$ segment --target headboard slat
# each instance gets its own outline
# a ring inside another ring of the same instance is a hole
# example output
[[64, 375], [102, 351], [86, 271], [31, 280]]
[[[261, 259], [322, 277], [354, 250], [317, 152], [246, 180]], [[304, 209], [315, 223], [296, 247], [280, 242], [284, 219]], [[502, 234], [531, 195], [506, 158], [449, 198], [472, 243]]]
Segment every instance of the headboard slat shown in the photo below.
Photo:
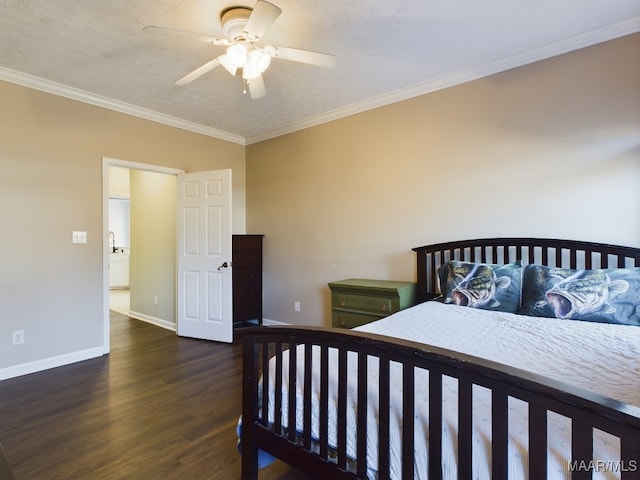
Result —
[[572, 249], [570, 251], [570, 268], [572, 269], [576, 269], [577, 267], [577, 258], [576, 251]]
[[586, 249], [585, 252], [585, 269], [592, 269], [593, 252], [592, 249]]

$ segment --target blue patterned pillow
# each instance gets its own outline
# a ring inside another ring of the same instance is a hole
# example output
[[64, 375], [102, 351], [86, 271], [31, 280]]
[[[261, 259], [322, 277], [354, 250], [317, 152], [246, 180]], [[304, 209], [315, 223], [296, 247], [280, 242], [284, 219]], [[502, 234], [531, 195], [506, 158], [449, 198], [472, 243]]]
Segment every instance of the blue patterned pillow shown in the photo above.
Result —
[[521, 295], [521, 285], [522, 263], [518, 262], [502, 265], [463, 262], [452, 260], [441, 266], [438, 272], [444, 303], [448, 303], [475, 308], [515, 313], [520, 309]]
[[564, 319], [571, 319], [607, 323], [614, 323], [640, 326], [640, 268], [620, 269], [571, 270], [537, 265], [526, 265], [523, 275], [523, 291], [522, 306], [519, 313], [531, 316], [539, 316]]

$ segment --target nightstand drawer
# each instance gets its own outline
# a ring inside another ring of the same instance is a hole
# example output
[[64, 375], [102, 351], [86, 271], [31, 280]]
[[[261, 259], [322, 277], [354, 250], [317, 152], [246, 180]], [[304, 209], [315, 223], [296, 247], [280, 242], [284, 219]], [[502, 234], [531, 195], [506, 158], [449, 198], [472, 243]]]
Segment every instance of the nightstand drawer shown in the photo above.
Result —
[[393, 299], [388, 297], [373, 296], [358, 294], [341, 293], [337, 292], [333, 297], [332, 307], [342, 309], [363, 311], [378, 314], [387, 314], [393, 311]]
[[334, 310], [332, 317], [332, 326], [337, 327], [351, 329], [371, 322], [382, 318], [378, 315], [374, 315], [359, 313], [354, 313]]

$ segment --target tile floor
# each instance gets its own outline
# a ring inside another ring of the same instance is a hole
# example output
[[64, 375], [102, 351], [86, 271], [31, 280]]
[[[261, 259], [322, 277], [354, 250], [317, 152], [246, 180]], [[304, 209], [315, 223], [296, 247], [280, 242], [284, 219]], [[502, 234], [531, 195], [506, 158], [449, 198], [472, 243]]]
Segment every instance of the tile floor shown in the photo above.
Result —
[[130, 289], [110, 289], [109, 301], [110, 303], [110, 310], [123, 314], [128, 316], [130, 309]]

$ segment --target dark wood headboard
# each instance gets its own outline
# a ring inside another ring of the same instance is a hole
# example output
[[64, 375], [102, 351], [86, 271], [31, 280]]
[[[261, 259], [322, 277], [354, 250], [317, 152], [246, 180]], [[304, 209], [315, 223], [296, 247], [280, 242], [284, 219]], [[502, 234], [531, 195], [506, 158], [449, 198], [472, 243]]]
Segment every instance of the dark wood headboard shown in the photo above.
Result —
[[527, 238], [490, 238], [447, 242], [413, 248], [417, 255], [418, 301], [422, 302], [436, 297], [438, 293], [437, 271], [440, 266], [450, 260], [459, 260], [473, 262], [503, 264], [520, 260], [525, 264], [538, 264], [572, 269], [581, 268], [587, 269], [598, 268], [630, 268], [640, 266], [640, 248], [597, 243], [566, 240]]

